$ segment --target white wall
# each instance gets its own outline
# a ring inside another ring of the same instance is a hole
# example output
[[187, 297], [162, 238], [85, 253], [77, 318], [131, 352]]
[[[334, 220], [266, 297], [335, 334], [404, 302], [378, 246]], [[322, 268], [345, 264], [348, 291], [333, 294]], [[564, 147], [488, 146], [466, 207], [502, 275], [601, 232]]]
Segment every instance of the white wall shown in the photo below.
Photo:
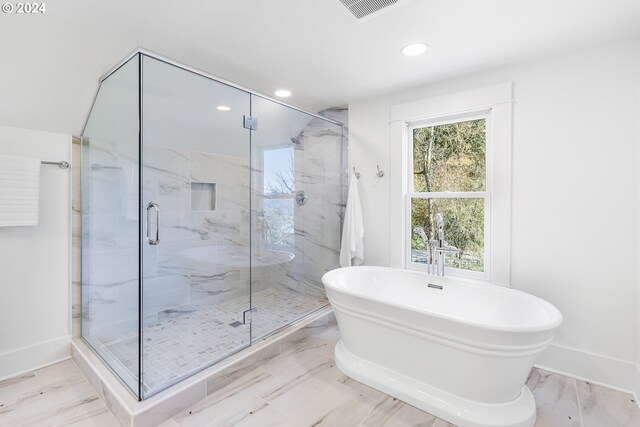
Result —
[[[556, 347], [540, 360], [547, 367], [628, 389], [634, 388], [633, 380], [622, 378], [630, 373], [633, 379], [640, 357], [639, 280], [639, 178], [638, 170], [640, 134], [640, 40], [471, 76], [350, 104], [350, 161], [363, 175], [360, 188], [365, 218], [365, 260], [367, 264], [388, 265], [390, 250], [388, 229], [389, 179], [378, 180], [373, 173], [378, 162], [386, 168], [390, 150], [400, 149], [390, 145], [388, 120], [391, 105], [511, 81], [514, 87], [511, 268], [512, 286], [547, 299], [561, 310], [565, 318], [555, 340]], [[585, 359], [581, 362], [565, 360], [578, 350]]]
[[[27, 371], [69, 356], [70, 322], [70, 169], [63, 170], [55, 166], [43, 165], [41, 171], [39, 226], [31, 227], [0, 227], [0, 380], [20, 372]], [[0, 126], [0, 154], [22, 155], [50, 161], [71, 161], [71, 136]]]

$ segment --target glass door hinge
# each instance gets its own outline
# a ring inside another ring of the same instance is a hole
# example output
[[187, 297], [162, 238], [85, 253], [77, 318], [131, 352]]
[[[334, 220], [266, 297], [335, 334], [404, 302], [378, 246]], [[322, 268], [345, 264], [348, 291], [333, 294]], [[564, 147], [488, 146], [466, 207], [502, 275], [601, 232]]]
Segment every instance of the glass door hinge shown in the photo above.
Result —
[[244, 128], [252, 130], [257, 130], [258, 120], [256, 117], [248, 116], [243, 116], [243, 124]]
[[244, 324], [251, 323], [254, 314], [257, 313], [257, 307], [254, 307], [250, 309], [243, 312], [243, 322]]

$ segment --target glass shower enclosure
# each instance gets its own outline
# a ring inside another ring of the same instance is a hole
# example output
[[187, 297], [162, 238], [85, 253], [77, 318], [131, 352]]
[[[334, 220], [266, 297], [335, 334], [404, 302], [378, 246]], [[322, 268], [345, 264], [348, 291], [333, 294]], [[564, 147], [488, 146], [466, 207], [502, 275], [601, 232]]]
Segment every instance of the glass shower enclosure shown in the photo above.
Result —
[[139, 399], [144, 399], [242, 349], [282, 327], [328, 304], [320, 278], [325, 272], [338, 267], [341, 219], [344, 202], [344, 170], [342, 124], [293, 108], [157, 56], [139, 51], [103, 79], [82, 136], [82, 337]]

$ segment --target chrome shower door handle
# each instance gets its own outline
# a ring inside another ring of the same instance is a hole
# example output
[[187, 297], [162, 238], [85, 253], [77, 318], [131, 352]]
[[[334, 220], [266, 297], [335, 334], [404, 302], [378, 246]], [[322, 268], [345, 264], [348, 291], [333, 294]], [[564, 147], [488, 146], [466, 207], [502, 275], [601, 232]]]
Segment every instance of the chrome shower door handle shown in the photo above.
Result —
[[[146, 239], [150, 245], [158, 245], [160, 241], [160, 237], [159, 226], [160, 226], [159, 219], [159, 205], [155, 202], [151, 202], [147, 205], [146, 212]], [[156, 228], [155, 234], [155, 238], [151, 239], [150, 226], [150, 220], [151, 222], [150, 213], [151, 209], [155, 209], [156, 213], [155, 218]]]

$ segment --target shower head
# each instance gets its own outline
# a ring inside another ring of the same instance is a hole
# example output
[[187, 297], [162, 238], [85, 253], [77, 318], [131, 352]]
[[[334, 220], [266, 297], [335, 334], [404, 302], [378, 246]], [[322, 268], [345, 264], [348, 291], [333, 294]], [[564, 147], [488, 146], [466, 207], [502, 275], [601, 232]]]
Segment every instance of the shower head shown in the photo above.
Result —
[[297, 135], [291, 138], [290, 137], [291, 142], [297, 145], [301, 145], [301, 139], [302, 139], [304, 135], [304, 131], [300, 131]]

